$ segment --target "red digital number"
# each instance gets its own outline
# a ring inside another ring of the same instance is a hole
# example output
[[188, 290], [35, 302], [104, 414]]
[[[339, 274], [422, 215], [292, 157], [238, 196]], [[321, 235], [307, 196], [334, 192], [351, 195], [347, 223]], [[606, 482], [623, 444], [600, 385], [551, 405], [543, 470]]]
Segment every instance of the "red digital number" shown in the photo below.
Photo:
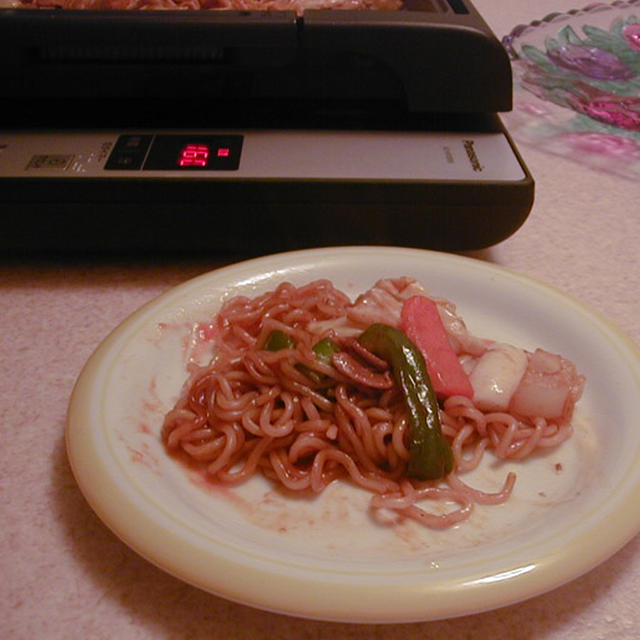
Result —
[[208, 163], [210, 154], [209, 146], [201, 144], [187, 144], [181, 151], [178, 163], [179, 167], [206, 167]]

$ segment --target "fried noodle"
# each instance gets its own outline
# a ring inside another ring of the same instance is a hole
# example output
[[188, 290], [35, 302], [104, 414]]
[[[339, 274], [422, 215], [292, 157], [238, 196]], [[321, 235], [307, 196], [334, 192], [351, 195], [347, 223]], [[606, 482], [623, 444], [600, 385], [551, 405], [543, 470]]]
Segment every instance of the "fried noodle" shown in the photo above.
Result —
[[202, 10], [225, 11], [293, 11], [300, 15], [307, 9], [374, 10], [397, 10], [402, 8], [402, 0], [21, 0], [24, 6], [36, 8], [57, 8], [79, 10], [176, 10], [198, 11]]
[[[257, 298], [234, 297], [225, 304], [210, 327], [215, 355], [209, 365], [196, 368], [173, 409], [166, 416], [161, 434], [167, 449], [201, 468], [213, 482], [231, 486], [245, 482], [257, 472], [287, 490], [320, 493], [334, 480], [345, 480], [373, 494], [370, 503], [373, 516], [385, 514], [394, 522], [408, 517], [432, 528], [448, 528], [468, 518], [475, 504], [498, 504], [507, 501], [515, 483], [515, 474], [508, 473], [502, 486], [489, 493], [470, 487], [460, 477], [478, 466], [488, 451], [500, 460], [521, 460], [539, 449], [554, 446], [571, 436], [571, 426], [548, 423], [545, 419], [523, 420], [506, 413], [487, 413], [479, 410], [469, 398], [454, 395], [441, 403], [441, 426], [454, 452], [454, 472], [441, 481], [422, 482], [407, 477], [408, 445], [408, 421], [401, 394], [392, 383], [388, 388], [375, 388], [328, 363], [318, 362], [312, 348], [322, 338], [331, 337], [347, 350], [357, 327], [351, 326], [349, 298], [327, 281], [319, 281], [297, 288], [287, 283]], [[262, 348], [272, 330], [282, 330], [295, 339], [295, 347], [269, 351]], [[373, 381], [380, 376], [379, 363], [366, 365]], [[310, 378], [307, 367], [321, 375]]]

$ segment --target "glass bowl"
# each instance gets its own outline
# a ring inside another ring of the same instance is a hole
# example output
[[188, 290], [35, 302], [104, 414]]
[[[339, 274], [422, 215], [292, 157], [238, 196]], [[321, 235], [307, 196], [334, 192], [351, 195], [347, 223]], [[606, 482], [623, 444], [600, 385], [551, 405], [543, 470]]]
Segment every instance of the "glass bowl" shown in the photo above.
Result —
[[595, 3], [573, 11], [553, 13], [529, 24], [516, 26], [502, 41], [510, 56], [514, 73], [514, 112], [507, 117], [517, 137], [575, 156], [601, 168], [637, 178], [640, 168], [640, 0], [624, 0], [609, 4]]

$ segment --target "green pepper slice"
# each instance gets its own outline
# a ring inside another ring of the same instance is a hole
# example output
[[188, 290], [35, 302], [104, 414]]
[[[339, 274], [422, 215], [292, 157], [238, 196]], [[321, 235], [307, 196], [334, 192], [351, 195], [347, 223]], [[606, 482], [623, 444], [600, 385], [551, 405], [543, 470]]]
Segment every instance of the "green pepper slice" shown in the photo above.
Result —
[[265, 342], [264, 349], [270, 351], [278, 351], [282, 349], [293, 349], [296, 345], [295, 340], [288, 334], [280, 330], [274, 330], [269, 333]]
[[[315, 356], [318, 361], [329, 365], [331, 362], [332, 355], [340, 350], [340, 348], [334, 341], [327, 337], [319, 341], [313, 346], [312, 350]], [[295, 367], [312, 380], [315, 384], [322, 384], [328, 377], [308, 366], [300, 364]]]
[[[294, 349], [296, 346], [296, 342], [290, 335], [283, 331], [279, 330], [273, 330], [268, 335], [263, 348], [270, 351], [278, 351], [282, 349]], [[325, 363], [330, 363], [332, 355], [341, 349], [334, 341], [327, 337], [317, 342], [312, 349], [318, 361]], [[322, 374], [303, 364], [295, 364], [296, 369], [310, 378], [311, 381], [317, 384], [322, 383], [326, 377]]]
[[340, 351], [340, 347], [330, 337], [326, 337], [316, 343], [312, 349], [316, 356], [316, 359], [326, 364], [330, 364], [332, 355]]
[[450, 473], [453, 468], [453, 455], [449, 444], [442, 434], [437, 399], [422, 354], [403, 332], [389, 325], [375, 322], [358, 337], [359, 342], [367, 349], [388, 363], [395, 381], [402, 392], [409, 416], [409, 452], [408, 475], [422, 480], [431, 480], [440, 478]]

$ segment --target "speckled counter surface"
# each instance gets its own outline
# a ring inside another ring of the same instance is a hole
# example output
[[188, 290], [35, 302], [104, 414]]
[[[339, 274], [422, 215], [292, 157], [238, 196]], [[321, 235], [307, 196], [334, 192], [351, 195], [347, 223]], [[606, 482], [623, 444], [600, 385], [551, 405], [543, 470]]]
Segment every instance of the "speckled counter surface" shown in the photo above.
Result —
[[[392, 626], [352, 625], [301, 620], [239, 606], [185, 585], [145, 561], [119, 541], [93, 514], [76, 486], [67, 461], [64, 442], [66, 410], [73, 384], [87, 358], [107, 333], [143, 303], [172, 286], [219, 265], [214, 258], [195, 261], [70, 263], [0, 262], [0, 637], [7, 640], [115, 639], [119, 640], [194, 639], [237, 640], [286, 639], [369, 640], [456, 639], [635, 640], [640, 632], [640, 538], [635, 538], [607, 562], [563, 587], [523, 603], [473, 616], [435, 622]], [[472, 254], [475, 258], [500, 265], [548, 282], [606, 316], [640, 344], [640, 185], [634, 181], [595, 171], [573, 161], [521, 146], [521, 150], [537, 182], [536, 202], [528, 221], [516, 235], [495, 247]], [[576, 6], [568, 1], [475, 0], [478, 8], [499, 36], [506, 34], [513, 25]]]

